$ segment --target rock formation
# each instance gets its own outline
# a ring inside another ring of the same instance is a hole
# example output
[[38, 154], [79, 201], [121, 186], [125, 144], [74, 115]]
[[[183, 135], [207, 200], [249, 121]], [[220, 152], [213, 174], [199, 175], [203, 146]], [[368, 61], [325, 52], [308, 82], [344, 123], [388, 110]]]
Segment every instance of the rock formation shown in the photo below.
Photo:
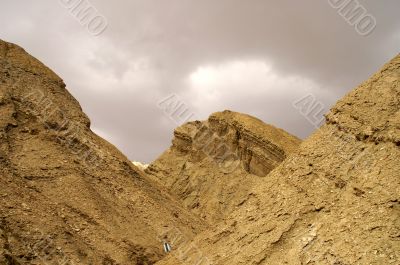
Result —
[[0, 41], [0, 264], [152, 264], [163, 256], [162, 238], [166, 231], [176, 230], [188, 239], [206, 227], [203, 221], [194, 217], [188, 212], [162, 187], [158, 186], [133, 166], [131, 162], [113, 146], [90, 131], [90, 122], [78, 103], [67, 91], [63, 82], [57, 75], [16, 45]]
[[156, 264], [163, 265], [191, 264], [192, 261], [199, 261], [203, 264], [244, 264], [248, 265], [301, 264], [326, 265], [375, 264], [400, 264], [400, 150], [399, 146], [400, 128], [400, 56], [397, 56], [380, 71], [337, 103], [327, 115], [327, 123], [301, 144], [300, 148], [285, 160], [264, 178], [259, 179], [249, 190], [253, 198], [243, 203], [222, 222], [197, 236], [191, 244], [197, 251], [188, 251], [186, 255], [177, 252]]
[[[90, 131], [90, 121], [57, 75], [18, 46], [0, 40], [0, 264], [85, 264], [232, 265], [282, 265], [354, 265], [400, 265], [400, 54], [381, 70], [337, 103], [326, 116], [326, 123], [304, 142], [291, 135], [250, 116], [229, 111], [215, 113], [206, 121], [190, 122], [176, 129], [172, 146], [144, 171], [131, 162], [112, 145]], [[163, 253], [163, 242], [173, 247], [169, 254]]]
[[140, 162], [136, 161], [132, 161], [133, 165], [135, 165], [135, 166], [143, 171], [148, 167], [148, 164], [144, 164]]
[[252, 197], [251, 188], [259, 179], [264, 177], [290, 154], [298, 148], [300, 140], [284, 131], [267, 124], [251, 116], [230, 111], [225, 111], [212, 114], [207, 121], [201, 121], [190, 122], [176, 129], [174, 135], [173, 143], [170, 149], [153, 162], [145, 172], [158, 181], [181, 199], [184, 205], [210, 223], [221, 221], [236, 207]]

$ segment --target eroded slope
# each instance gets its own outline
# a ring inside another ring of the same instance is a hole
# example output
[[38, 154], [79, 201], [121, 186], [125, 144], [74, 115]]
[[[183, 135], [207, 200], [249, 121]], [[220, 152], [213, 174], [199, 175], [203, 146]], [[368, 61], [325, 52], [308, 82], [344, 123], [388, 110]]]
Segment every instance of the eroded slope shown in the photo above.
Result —
[[163, 256], [161, 237], [168, 231], [175, 230], [189, 239], [205, 227], [201, 220], [194, 218], [171, 197], [167, 191], [154, 183], [138, 170], [113, 146], [91, 132], [89, 120], [83, 112], [77, 101], [69, 94], [60, 78], [37, 60], [15, 45], [0, 41], [0, 264], [152, 264]]
[[[250, 189], [253, 197], [238, 208], [224, 221], [210, 231], [200, 234], [191, 245], [196, 247], [196, 251], [188, 251], [183, 254], [178, 250], [157, 264], [164, 265], [187, 264], [195, 259], [205, 264], [237, 264], [256, 265], [289, 264], [338, 265], [369, 264], [373, 265], [400, 264], [400, 149], [399, 145], [400, 83], [400, 56], [397, 56], [380, 71], [349, 94], [335, 106], [327, 116], [327, 123], [303, 143], [297, 151]], [[200, 260], [198, 253], [202, 255]]]
[[237, 207], [252, 197], [251, 187], [261, 178], [265, 177], [268, 173], [282, 162], [288, 155], [298, 148], [300, 140], [286, 132], [267, 124], [251, 116], [230, 111], [225, 111], [212, 114], [207, 121], [201, 121], [190, 122], [176, 129], [174, 133], [173, 145], [145, 171], [178, 196], [187, 207], [210, 223], [215, 223], [222, 220]]

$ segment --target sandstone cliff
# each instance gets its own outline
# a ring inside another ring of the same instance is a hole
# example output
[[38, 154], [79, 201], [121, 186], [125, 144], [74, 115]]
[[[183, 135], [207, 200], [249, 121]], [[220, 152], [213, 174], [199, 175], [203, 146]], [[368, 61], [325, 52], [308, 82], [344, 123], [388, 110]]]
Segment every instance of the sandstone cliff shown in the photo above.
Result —
[[207, 121], [201, 121], [190, 122], [176, 129], [174, 133], [175, 136], [171, 148], [150, 165], [146, 172], [179, 197], [187, 207], [210, 223], [214, 223], [220, 221], [236, 207], [242, 204], [253, 195], [250, 189], [258, 179], [264, 177], [300, 145], [299, 139], [280, 129], [276, 128], [248, 115], [227, 111], [212, 114]]
[[136, 168], [113, 146], [90, 131], [90, 123], [77, 101], [68, 93], [62, 80], [54, 73], [18, 46], [0, 41], [0, 264], [152, 264], [164, 255], [161, 240], [166, 231], [176, 230], [182, 237], [189, 238], [206, 227], [202, 221], [193, 217], [163, 188], [155, 184]]
[[203, 264], [234, 264], [259, 265], [288, 264], [339, 265], [368, 264], [372, 265], [400, 264], [400, 150], [399, 146], [400, 128], [400, 56], [397, 56], [380, 71], [336, 104], [327, 116], [327, 123], [301, 144], [300, 149], [288, 158], [265, 177], [258, 180], [249, 191], [253, 195], [227, 217], [225, 221], [196, 237], [190, 246], [197, 251], [176, 251], [157, 264], [165, 265], [189, 264], [193, 261], [199, 261]]

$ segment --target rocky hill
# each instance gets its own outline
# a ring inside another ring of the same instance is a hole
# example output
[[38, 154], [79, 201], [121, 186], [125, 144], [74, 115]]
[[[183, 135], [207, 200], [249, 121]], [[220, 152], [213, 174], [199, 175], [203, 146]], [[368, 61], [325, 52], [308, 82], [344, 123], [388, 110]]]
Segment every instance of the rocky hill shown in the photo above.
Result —
[[227, 111], [212, 114], [207, 121], [201, 121], [190, 122], [176, 129], [174, 133], [173, 145], [144, 171], [180, 198], [186, 207], [210, 223], [215, 223], [221, 221], [238, 206], [252, 197], [251, 189], [259, 179], [264, 177], [300, 145], [300, 139], [280, 129], [276, 128], [248, 115]]
[[203, 264], [228, 264], [267, 265], [279, 264], [348, 265], [358, 264], [367, 265], [400, 264], [400, 73], [400, 56], [397, 56], [381, 70], [337, 103], [327, 115], [327, 123], [301, 144], [300, 148], [285, 160], [265, 177], [260, 179], [249, 190], [253, 197], [240, 205], [222, 222], [197, 236], [192, 243], [196, 251], [181, 252], [177, 251], [157, 264], [161, 265], [194, 264], [193, 261], [199, 261]]
[[[0, 265], [45, 264], [85, 264], [232, 265], [354, 265], [400, 265], [400, 54], [373, 76], [337, 103], [326, 116], [326, 124], [304, 141], [248, 115], [227, 111], [212, 114], [207, 121], [189, 122], [175, 130], [172, 146], [148, 167], [137, 167], [115, 148], [90, 130], [90, 121], [57, 75], [18, 46], [0, 40]], [[163, 242], [169, 242], [173, 250], [166, 255], [163, 250]]]
[[161, 241], [169, 230], [188, 239], [207, 227], [203, 221], [195, 217], [177, 202], [165, 189], [150, 180], [113, 146], [90, 131], [90, 123], [77, 101], [68, 93], [62, 80], [53, 72], [18, 46], [0, 40], [0, 264], [153, 264], [164, 255]]

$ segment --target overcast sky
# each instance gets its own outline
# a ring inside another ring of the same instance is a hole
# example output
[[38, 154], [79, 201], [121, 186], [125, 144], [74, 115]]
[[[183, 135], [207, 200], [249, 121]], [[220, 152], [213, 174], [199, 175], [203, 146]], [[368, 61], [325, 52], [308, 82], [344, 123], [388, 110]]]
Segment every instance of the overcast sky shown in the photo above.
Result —
[[[293, 106], [293, 102], [311, 94], [327, 111], [335, 102], [368, 77], [399, 52], [400, 42], [400, 0], [381, 0], [357, 1], [367, 11], [354, 26], [340, 14], [340, 7], [335, 9], [332, 5], [349, 0], [308, 0], [304, 1], [288, 0], [170, 0], [166, 1], [142, 0], [90, 0], [90, 4], [97, 10], [95, 20], [80, 21], [76, 10], [71, 9], [73, 2], [88, 0], [0, 0], [0, 38], [20, 45], [51, 68], [64, 79], [68, 89], [79, 101], [92, 122], [92, 129], [118, 147], [132, 160], [151, 162], [170, 145], [173, 131], [177, 124], [159, 108], [158, 102], [173, 94], [178, 96], [196, 119], [205, 119], [213, 112], [228, 109], [250, 114], [303, 138], [315, 130], [315, 126]], [[376, 20], [376, 27], [371, 31], [368, 24]], [[100, 32], [101, 26], [107, 20], [105, 31]], [[86, 1], [81, 7], [89, 5]]]

